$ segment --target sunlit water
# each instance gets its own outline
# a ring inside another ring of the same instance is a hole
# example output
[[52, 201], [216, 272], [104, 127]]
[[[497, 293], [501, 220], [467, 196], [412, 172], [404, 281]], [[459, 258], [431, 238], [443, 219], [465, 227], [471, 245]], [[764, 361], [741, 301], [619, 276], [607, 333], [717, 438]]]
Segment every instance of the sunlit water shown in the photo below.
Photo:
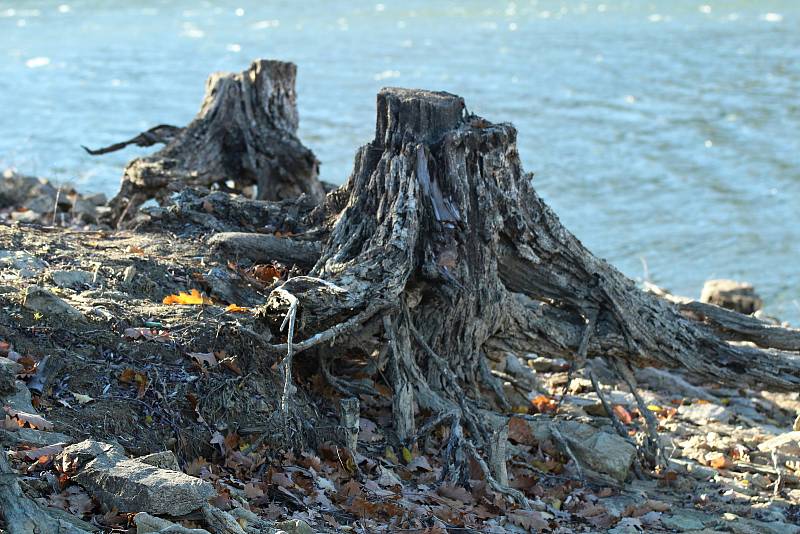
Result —
[[732, 277], [754, 282], [773, 314], [800, 324], [800, 1], [732, 2], [615, 0], [583, 2], [442, 2], [411, 0], [399, 3], [241, 0], [237, 2], [161, 1], [0, 1], [0, 166], [71, 182], [83, 189], [115, 192], [124, 162], [145, 150], [130, 150], [95, 159], [83, 153], [78, 145], [100, 146], [124, 139], [158, 123], [186, 124], [198, 109], [206, 76], [214, 70], [240, 70], [258, 56], [297, 62], [301, 136], [322, 161], [322, 178], [340, 183], [349, 173], [355, 148], [370, 139], [374, 129], [374, 96], [381, 86], [394, 85], [446, 90], [465, 96], [470, 109], [494, 121], [511, 121], [519, 128], [519, 147], [526, 169], [536, 173], [535, 186], [586, 245], [633, 277], [643, 277], [642, 257], [653, 280], [678, 293], [696, 296], [707, 277]]

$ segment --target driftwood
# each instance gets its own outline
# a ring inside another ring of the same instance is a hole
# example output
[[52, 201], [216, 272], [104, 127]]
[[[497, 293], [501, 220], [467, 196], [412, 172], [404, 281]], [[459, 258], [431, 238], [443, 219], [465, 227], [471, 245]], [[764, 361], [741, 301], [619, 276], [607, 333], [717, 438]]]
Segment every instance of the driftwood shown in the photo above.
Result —
[[[273, 290], [257, 314], [270, 335], [261, 336], [263, 349], [281, 357], [284, 382], [283, 414], [292, 428], [301, 428], [291, 415], [292, 361], [308, 350], [320, 361], [323, 373], [339, 392], [363, 393], [360, 385], [334, 374], [328, 361], [337, 355], [360, 353], [371, 357], [375, 380], [385, 380], [393, 391], [394, 431], [402, 442], [414, 441], [441, 424], [449, 426], [447, 477], [465, 481], [469, 457], [477, 460], [491, 485], [519, 501], [520, 493], [504, 488], [503, 429], [492, 414], [508, 407], [501, 385], [491, 372], [489, 360], [530, 353], [572, 360], [576, 369], [589, 357], [602, 356], [632, 390], [636, 389], [633, 367], [685, 368], [700, 379], [742, 387], [796, 391], [800, 385], [800, 361], [796, 332], [706, 305], [685, 305], [643, 290], [608, 263], [594, 256], [562, 224], [533, 188], [532, 176], [522, 170], [516, 146], [516, 130], [509, 124], [494, 124], [466, 112], [462, 98], [446, 93], [390, 88], [378, 93], [376, 138], [357, 151], [353, 171], [346, 183], [319, 202], [259, 203], [217, 193], [204, 197], [192, 196], [175, 214], [206, 212], [216, 227], [236, 227], [237, 215], [229, 208], [237, 202], [246, 214], [263, 213], [266, 227], [278, 225], [277, 216], [291, 208], [291, 239], [278, 244], [275, 237], [223, 234], [211, 240], [219, 253], [298, 263], [316, 261], [307, 275], [291, 278]], [[417, 420], [421, 411], [433, 414], [426, 422]], [[649, 428], [650, 446], [656, 441], [655, 428]], [[488, 462], [478, 456], [478, 448], [490, 457]]]
[[252, 185], [257, 187], [256, 199], [277, 200], [295, 197], [303, 193], [318, 201], [324, 196], [324, 188], [317, 178], [319, 163], [313, 153], [300, 142], [296, 135], [298, 124], [295, 87], [296, 67], [291, 63], [260, 60], [253, 63], [248, 70], [237, 74], [214, 74], [207, 80], [205, 97], [198, 116], [185, 128], [159, 126], [122, 143], [90, 152], [103, 154], [134, 143], [143, 146], [166, 141], [166, 146], [151, 156], [135, 159], [125, 169], [119, 193], [110, 202], [112, 220], [118, 224], [147, 200], [153, 198], [161, 202], [169, 195], [188, 186], [215, 186], [226, 190], [241, 191]]

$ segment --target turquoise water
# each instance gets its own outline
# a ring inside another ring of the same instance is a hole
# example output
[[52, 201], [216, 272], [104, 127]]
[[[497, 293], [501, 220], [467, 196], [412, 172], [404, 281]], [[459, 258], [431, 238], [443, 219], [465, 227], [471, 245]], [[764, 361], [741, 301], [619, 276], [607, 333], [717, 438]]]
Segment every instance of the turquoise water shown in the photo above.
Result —
[[100, 146], [121, 140], [158, 123], [186, 124], [198, 109], [206, 76], [214, 70], [241, 70], [255, 57], [287, 59], [299, 64], [298, 88], [302, 139], [322, 160], [322, 178], [340, 183], [349, 173], [355, 149], [373, 134], [375, 93], [383, 85], [397, 85], [446, 90], [465, 96], [470, 109], [494, 121], [512, 121], [519, 129], [519, 147], [526, 169], [536, 173], [535, 186], [586, 245], [633, 277], [642, 277], [644, 257], [652, 280], [679, 293], [697, 296], [705, 278], [732, 277], [754, 282], [774, 314], [800, 324], [800, 1], [624, 1], [584, 2], [351, 2], [335, 4], [321, 1], [76, 1], [0, 0], [0, 166], [69, 181], [84, 189], [114, 193], [125, 161], [145, 151], [130, 150], [97, 159], [85, 155], [78, 145]]

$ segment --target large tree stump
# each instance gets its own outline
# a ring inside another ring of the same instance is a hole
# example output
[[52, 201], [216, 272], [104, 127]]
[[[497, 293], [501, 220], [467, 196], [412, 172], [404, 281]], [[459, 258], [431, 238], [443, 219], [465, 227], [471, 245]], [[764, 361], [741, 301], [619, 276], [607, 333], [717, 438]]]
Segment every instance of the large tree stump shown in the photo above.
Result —
[[189, 125], [182, 129], [166, 126], [157, 127], [129, 141], [89, 153], [103, 153], [132, 144], [167, 143], [165, 147], [149, 156], [132, 160], [125, 169], [119, 193], [110, 201], [111, 215], [117, 224], [128, 215], [132, 215], [143, 202], [152, 198], [162, 201], [169, 195], [188, 186], [219, 187], [224, 190], [240, 191], [247, 186], [257, 186], [256, 198], [263, 200], [281, 200], [305, 194], [318, 201], [325, 195], [324, 187], [317, 177], [319, 163], [312, 151], [304, 146], [297, 137], [298, 119], [295, 88], [296, 65], [286, 62], [257, 60], [245, 71], [237, 74], [219, 73], [211, 75], [206, 84], [206, 94], [199, 113]]
[[[287, 343], [271, 346], [272, 351], [288, 353], [284, 366], [288, 395], [292, 356], [328, 342], [320, 358], [356, 350], [379, 355], [374, 369], [383, 371], [394, 391], [395, 430], [401, 440], [413, 439], [438, 424], [449, 423], [452, 477], [462, 478], [466, 455], [476, 455], [476, 445], [490, 451], [497, 430], [485, 412], [503, 406], [502, 390], [490, 372], [486, 357], [498, 353], [531, 353], [571, 359], [579, 366], [587, 356], [605, 356], [633, 388], [631, 366], [682, 367], [702, 378], [734, 385], [796, 391], [800, 383], [799, 354], [769, 348], [790, 346], [798, 331], [783, 330], [780, 336], [749, 321], [738, 329], [736, 321], [713, 320], [714, 314], [701, 315], [641, 289], [604, 260], [595, 257], [563, 225], [532, 188], [532, 176], [521, 170], [514, 127], [466, 115], [463, 100], [452, 94], [401, 89], [384, 89], [379, 93], [376, 138], [357, 152], [354, 170], [347, 182], [308, 217], [325, 228], [314, 232], [323, 238], [320, 257], [308, 276], [292, 278], [273, 291], [260, 313], [276, 337], [289, 324]], [[420, 427], [415, 419], [421, 408], [436, 414]], [[493, 469], [494, 481], [502, 480], [502, 470]], [[730, 341], [756, 340], [760, 347]], [[330, 376], [340, 388], [347, 389], [343, 380]]]

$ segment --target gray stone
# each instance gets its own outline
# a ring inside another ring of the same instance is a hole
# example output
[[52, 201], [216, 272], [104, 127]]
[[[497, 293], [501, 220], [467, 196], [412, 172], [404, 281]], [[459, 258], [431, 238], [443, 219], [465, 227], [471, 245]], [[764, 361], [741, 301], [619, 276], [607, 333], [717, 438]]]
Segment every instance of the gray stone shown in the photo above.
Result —
[[209, 534], [208, 530], [200, 529], [191, 529], [161, 518], [149, 514], [145, 512], [140, 512], [135, 515], [133, 519], [136, 529], [136, 534], [166, 533], [175, 534]]
[[80, 197], [75, 199], [71, 207], [70, 212], [73, 216], [78, 217], [86, 221], [95, 221], [97, 217], [97, 212], [96, 205]]
[[316, 534], [314, 530], [304, 521], [297, 519], [293, 519], [287, 521], [279, 522], [274, 525], [276, 529], [285, 531], [288, 534]]
[[721, 307], [733, 310], [746, 314], [751, 314], [762, 308], [763, 302], [760, 297], [756, 294], [752, 285], [748, 283], [724, 279], [708, 280], [702, 290], [700, 301], [706, 303], [714, 304]]
[[108, 507], [125, 512], [147, 511], [153, 514], [165, 514], [176, 516], [187, 514], [203, 506], [208, 500], [217, 494], [210, 483], [180, 472], [159, 468], [134, 460], [119, 460], [110, 467], [94, 460], [72, 477], [74, 481], [92, 493]]
[[166, 450], [168, 451], [163, 451], [136, 458], [137, 461], [153, 466], [168, 470], [181, 471], [177, 458], [172, 451]]
[[[568, 444], [582, 468], [591, 470], [601, 474], [610, 476], [619, 481], [624, 481], [627, 477], [633, 461], [636, 456], [636, 450], [634, 446], [619, 436], [576, 421], [562, 421], [557, 424], [557, 428], [561, 435]], [[558, 443], [558, 439], [553, 440]]]
[[90, 440], [86, 440], [64, 448], [59, 457], [63, 464], [72, 464], [77, 462], [78, 466], [94, 464], [94, 468], [99, 468], [103, 466], [109, 467], [126, 458], [124, 448], [117, 444], [111, 444]]
[[31, 414], [38, 414], [32, 404], [31, 393], [24, 383], [20, 381], [15, 381], [15, 390], [12, 394], [5, 397], [3, 404], [9, 406], [15, 410]]
[[662, 515], [661, 522], [664, 528], [678, 531], [679, 532], [698, 530], [702, 529], [715, 519], [702, 512], [691, 510], [684, 510], [680, 509], [674, 511], [668, 515]]
[[758, 445], [758, 449], [763, 452], [771, 452], [775, 451], [779, 454], [790, 456], [800, 456], [800, 431], [793, 431], [779, 435], [764, 442]]
[[95, 193], [89, 195], [83, 196], [82, 199], [87, 202], [92, 204], [94, 206], [99, 206], [103, 205], [107, 203], [107, 196], [103, 193]]
[[23, 306], [46, 317], [64, 317], [79, 320], [83, 318], [82, 313], [68, 303], [51, 292], [39, 286], [30, 286], [26, 289], [23, 301]]
[[782, 521], [770, 522], [764, 522], [751, 519], [733, 516], [733, 520], [726, 522], [726, 526], [735, 534], [796, 534], [800, 531], [800, 527], [792, 524], [788, 524]]
[[0, 250], [0, 267], [13, 269], [18, 271], [18, 275], [23, 278], [32, 278], [39, 275], [47, 266], [45, 262], [30, 254], [24, 251], [16, 250], [18, 251]]
[[639, 534], [643, 532], [642, 524], [640, 520], [636, 518], [627, 517], [619, 521], [615, 527], [607, 531], [610, 534]]
[[687, 406], [680, 406], [678, 409], [678, 414], [687, 420], [698, 425], [705, 425], [712, 421], [717, 421], [723, 423], [728, 423], [732, 417], [732, 413], [723, 406], [710, 403], [705, 403], [701, 404], [695, 403]]
[[72, 442], [72, 438], [66, 434], [49, 431], [45, 431], [29, 428], [19, 428], [18, 430], [8, 431], [0, 430], [0, 434], [6, 440], [16, 445], [21, 444], [37, 448], [58, 444], [64, 444]]
[[55, 285], [61, 288], [79, 289], [92, 283], [94, 276], [94, 274], [88, 271], [80, 270], [55, 270], [50, 272], [51, 279]]
[[226, 302], [248, 307], [255, 306], [262, 302], [263, 298], [251, 288], [237, 275], [226, 269], [218, 267], [214, 267], [207, 272], [204, 277], [205, 282], [210, 286], [210, 293], [213, 297]]
[[53, 507], [47, 507], [46, 512], [55, 519], [68, 524], [82, 531], [93, 532], [99, 532], [101, 529], [64, 510]]

